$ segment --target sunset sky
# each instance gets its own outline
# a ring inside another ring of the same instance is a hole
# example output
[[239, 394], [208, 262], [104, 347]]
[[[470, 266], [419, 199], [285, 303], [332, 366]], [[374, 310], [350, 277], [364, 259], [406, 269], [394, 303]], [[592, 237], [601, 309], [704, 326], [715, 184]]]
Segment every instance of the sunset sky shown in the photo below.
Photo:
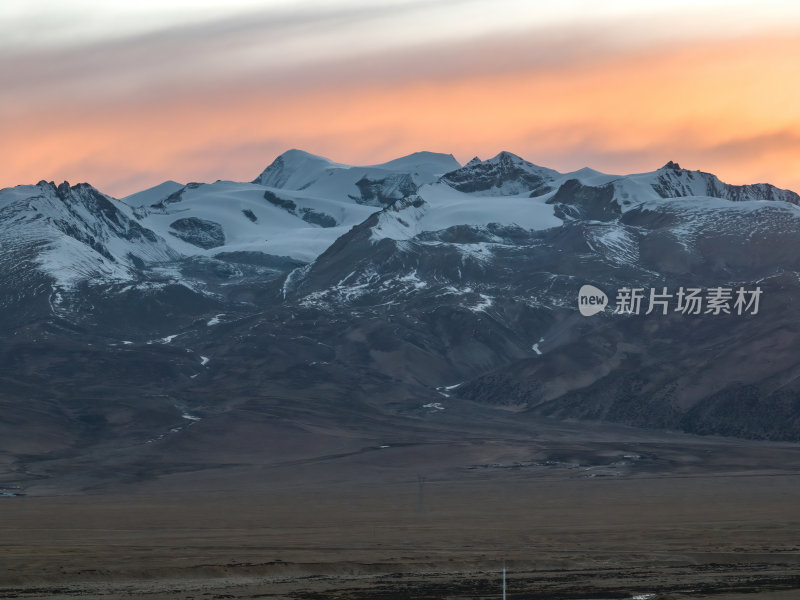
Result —
[[768, 182], [800, 191], [800, 1], [583, 1], [462, 0], [418, 1], [235, 0], [215, 1], [4, 0], [0, 5], [0, 187], [46, 180], [87, 181], [117, 198], [171, 178], [178, 181], [251, 180], [282, 151], [294, 147], [350, 164], [374, 164], [419, 150], [453, 153], [460, 162], [508, 150], [536, 163], [565, 172], [587, 166], [610, 173], [650, 171], [673, 159], [684, 167], [714, 172], [730, 183]]

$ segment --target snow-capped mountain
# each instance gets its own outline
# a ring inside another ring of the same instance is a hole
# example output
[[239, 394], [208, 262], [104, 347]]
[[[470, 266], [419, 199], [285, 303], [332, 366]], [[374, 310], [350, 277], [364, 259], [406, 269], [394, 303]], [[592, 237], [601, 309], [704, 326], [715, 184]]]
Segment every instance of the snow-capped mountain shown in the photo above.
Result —
[[121, 199], [122, 202], [129, 206], [134, 207], [147, 206], [159, 203], [174, 193], [182, 189], [184, 185], [172, 180], [168, 180], [150, 188], [132, 194]]
[[140, 223], [126, 206], [100, 193], [90, 185], [80, 184], [72, 187], [65, 183], [58, 186], [43, 181], [34, 186], [21, 186], [0, 191], [0, 237], [3, 247], [4, 276], [11, 265], [30, 264], [54, 279], [57, 286], [72, 287], [76, 282], [94, 279], [113, 281], [128, 281], [141, 266], [176, 260], [180, 256], [166, 242]]
[[[800, 196], [768, 185], [734, 186], [723, 184], [713, 175], [683, 170], [671, 163], [655, 172], [622, 177], [605, 175], [587, 169], [565, 175], [542, 169], [505, 152], [486, 162], [476, 160], [384, 209], [336, 244], [337, 253], [327, 252], [302, 275], [308, 282], [319, 276], [319, 282], [305, 284], [297, 276], [290, 281], [292, 289], [318, 288], [312, 298], [344, 297], [351, 301], [370, 297], [381, 298], [380, 286], [391, 286], [390, 281], [404, 281], [409, 292], [430, 288], [453, 294], [465, 289], [470, 298], [494, 298], [505, 275], [513, 275], [503, 286], [523, 290], [526, 297], [539, 297], [543, 285], [549, 289], [582, 273], [591, 278], [592, 271], [578, 264], [596, 264], [618, 283], [683, 275], [695, 280], [705, 277], [763, 277], [774, 273], [773, 259], [780, 254], [781, 265], [794, 266], [797, 261], [789, 254], [800, 227]], [[480, 185], [463, 187], [471, 172]], [[531, 270], [528, 281], [512, 278]], [[541, 191], [545, 180], [551, 191]], [[416, 285], [409, 286], [411, 272]], [[492, 173], [491, 185], [484, 175]], [[524, 183], [531, 172], [535, 177]], [[420, 279], [429, 268], [427, 279]]]
[[[605, 222], [611, 225], [587, 233], [588, 243], [616, 247], [622, 256], [639, 256], [634, 239], [649, 214], [673, 220], [672, 237], [685, 245], [686, 236], [696, 236], [703, 226], [725, 227], [727, 220], [742, 218], [758, 221], [769, 214], [779, 221], [786, 215], [793, 217], [798, 195], [769, 185], [731, 186], [706, 173], [685, 170], [672, 163], [655, 172], [626, 176], [605, 175], [588, 169], [566, 174], [536, 166], [505, 151], [484, 162], [476, 158], [462, 168], [451, 155], [421, 152], [379, 165], [360, 167], [342, 165], [295, 149], [278, 156], [252, 184], [222, 181], [209, 184], [167, 182], [117, 201], [84, 184], [73, 187], [44, 183], [0, 191], [5, 218], [1, 224], [6, 248], [26, 247], [39, 271], [66, 289], [81, 281], [93, 284], [141, 280], [143, 272], [190, 259], [228, 264], [235, 280], [237, 264], [283, 265], [285, 269], [311, 263], [345, 234], [374, 215], [377, 221], [370, 229], [370, 244], [386, 239], [442, 246], [441, 233], [454, 228], [517, 228], [524, 232], [544, 231], [574, 222]], [[460, 255], [475, 255], [475, 245], [453, 242]], [[491, 241], [480, 251], [490, 255]], [[702, 215], [713, 214], [706, 224]]]
[[290, 150], [281, 155], [256, 178], [253, 183], [289, 191], [305, 191], [308, 197], [321, 197], [338, 200], [349, 200], [374, 206], [383, 206], [416, 190], [418, 186], [435, 181], [442, 175], [460, 166], [452, 155], [427, 152], [419, 152], [381, 164], [370, 166], [353, 166], [335, 163], [323, 157], [315, 156], [299, 150]]
[[449, 155], [419, 153], [374, 167], [348, 167], [298, 151], [289, 151], [277, 158], [254, 183], [218, 182], [209, 184], [166, 182], [117, 201], [84, 184], [71, 187], [66, 182], [60, 185], [45, 182], [0, 191], [3, 214], [0, 230], [8, 265], [25, 258], [45, 277], [52, 280], [54, 288], [72, 289], [81, 283], [98, 286], [124, 282], [137, 283], [152, 278], [186, 283], [179, 267], [183, 260], [205, 261], [217, 269], [229, 269], [232, 278], [245, 275], [236, 265], [265, 266], [282, 270], [312, 261], [342, 235], [376, 211], [380, 205], [405, 195], [458, 163]]
[[500, 196], [522, 194], [534, 197], [552, 190], [551, 184], [562, 176], [558, 172], [535, 165], [509, 152], [502, 152], [490, 160], [482, 161], [476, 157], [463, 167], [448, 173], [442, 178], [443, 182], [457, 191], [467, 193], [475, 193], [485, 196]]
[[[279, 156], [253, 182], [165, 183], [117, 201], [86, 184], [35, 184], [0, 190], [0, 331], [0, 379], [11, 411], [21, 422], [59, 406], [51, 438], [59, 451], [123, 438], [134, 446], [184, 413], [212, 418], [236, 406], [284, 405], [335, 414], [379, 414], [384, 418], [433, 418], [423, 406], [435, 404], [450, 412], [476, 406], [556, 417], [614, 421], [640, 426], [780, 439], [800, 439], [800, 365], [794, 304], [800, 289], [800, 196], [767, 184], [732, 186], [707, 173], [683, 169], [671, 162], [653, 172], [620, 176], [585, 169], [567, 174], [535, 165], [507, 152], [460, 166], [451, 155], [422, 152], [374, 166], [349, 166], [293, 149]], [[584, 283], [605, 290], [612, 304], [619, 289], [759, 288], [762, 294], [759, 314], [633, 316], [606, 311], [588, 319], [578, 312], [577, 293]]]
[[143, 225], [168, 241], [175, 250], [185, 256], [213, 257], [223, 253], [252, 253], [288, 257], [305, 262], [310, 262], [351, 227], [367, 218], [375, 210], [345, 199], [314, 198], [294, 192], [286, 192], [257, 184], [220, 181], [212, 184], [189, 184], [157, 203], [137, 208], [135, 214]]

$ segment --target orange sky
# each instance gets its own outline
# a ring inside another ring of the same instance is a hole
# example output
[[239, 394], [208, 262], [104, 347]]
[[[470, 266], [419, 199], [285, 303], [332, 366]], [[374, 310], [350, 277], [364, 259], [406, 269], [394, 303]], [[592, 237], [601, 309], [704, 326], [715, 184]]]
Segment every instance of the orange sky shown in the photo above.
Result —
[[[351, 164], [377, 163], [419, 150], [451, 152], [462, 162], [508, 149], [533, 162], [563, 171], [589, 166], [605, 172], [625, 173], [652, 170], [673, 159], [686, 168], [711, 171], [730, 183], [768, 182], [800, 191], [800, 31], [786, 24], [716, 35], [672, 34], [662, 22], [652, 37], [643, 28], [656, 17], [633, 15], [597, 30], [592, 23], [566, 21], [559, 29], [476, 30], [443, 41], [434, 36], [398, 47], [366, 47], [337, 56], [269, 56], [269, 45], [249, 54], [249, 32], [213, 32], [205, 38], [177, 37], [175, 30], [120, 41], [3, 51], [0, 73], [9, 84], [0, 94], [3, 144], [0, 148], [0, 187], [47, 180], [88, 181], [106, 193], [120, 197], [167, 179], [200, 181], [253, 179], [279, 153], [293, 146]], [[287, 36], [280, 51], [288, 53], [294, 40]]]

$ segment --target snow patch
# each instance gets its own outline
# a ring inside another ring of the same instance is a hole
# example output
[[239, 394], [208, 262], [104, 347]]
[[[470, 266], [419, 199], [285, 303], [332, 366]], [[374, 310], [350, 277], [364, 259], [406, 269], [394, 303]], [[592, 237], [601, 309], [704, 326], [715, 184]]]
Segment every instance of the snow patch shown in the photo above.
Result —
[[287, 275], [287, 276], [282, 287], [282, 294], [284, 299], [286, 299], [288, 294], [294, 292], [299, 284], [310, 270], [311, 264], [296, 268]]
[[418, 290], [424, 289], [428, 286], [427, 282], [420, 280], [415, 269], [414, 271], [406, 275], [397, 278], [397, 281], [406, 284], [410, 284], [414, 288]]
[[331, 302], [346, 303], [351, 302], [372, 291], [380, 280], [380, 276], [372, 267], [352, 280], [350, 284], [345, 285], [343, 282], [351, 279], [349, 275], [342, 280], [336, 285], [325, 290], [314, 292], [304, 297], [301, 302], [305, 306], [317, 306], [326, 302]]
[[[460, 244], [456, 245], [457, 250], [462, 254], [462, 263], [466, 258], [470, 258], [475, 261], [481, 263], [488, 263], [493, 257], [492, 247], [496, 244], [491, 244], [484, 242], [472, 244]], [[461, 278], [460, 268], [459, 270], [459, 278]]]
[[376, 242], [381, 239], [408, 240], [423, 232], [440, 231], [456, 225], [483, 226], [494, 223], [504, 226], [516, 225], [524, 229], [541, 230], [559, 226], [564, 222], [555, 216], [553, 206], [546, 204], [544, 197], [530, 198], [525, 194], [514, 196], [479, 196], [460, 192], [443, 183], [436, 183], [423, 186], [417, 192], [422, 203], [412, 203], [397, 211], [387, 210], [381, 213], [377, 224], [372, 228], [371, 239]]
[[482, 293], [480, 293], [481, 301], [477, 303], [477, 304], [470, 308], [471, 311], [476, 312], [484, 312], [492, 306], [495, 300], [492, 297]]
[[623, 225], [615, 224], [597, 224], [590, 228], [587, 238], [587, 243], [594, 252], [598, 252], [609, 257], [615, 262], [633, 265], [638, 264], [640, 259], [638, 242], [630, 230]]

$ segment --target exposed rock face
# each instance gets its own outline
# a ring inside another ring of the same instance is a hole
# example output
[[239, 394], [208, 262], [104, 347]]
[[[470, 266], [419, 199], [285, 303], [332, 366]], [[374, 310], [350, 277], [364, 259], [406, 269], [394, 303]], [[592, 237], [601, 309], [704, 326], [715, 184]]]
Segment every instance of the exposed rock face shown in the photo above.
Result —
[[566, 181], [547, 202], [555, 205], [555, 215], [564, 220], [574, 220], [579, 219], [597, 221], [613, 221], [621, 217], [621, 209], [615, 198], [615, 191], [612, 183], [601, 187], [595, 187], [583, 185], [576, 179]]
[[189, 217], [173, 221], [170, 225], [172, 234], [186, 242], [192, 244], [201, 248], [208, 249], [225, 245], [225, 237], [221, 226], [217, 223], [193, 217]]
[[361, 204], [366, 204], [374, 206], [386, 206], [397, 200], [403, 198], [416, 192], [417, 188], [409, 174], [403, 174], [377, 179], [372, 179], [365, 177], [357, 181], [356, 184], [360, 192], [360, 196], [352, 198]]
[[554, 178], [555, 172], [534, 165], [509, 152], [502, 152], [495, 157], [486, 161], [481, 161], [476, 157], [465, 166], [443, 176], [442, 181], [459, 191], [468, 193], [493, 191], [497, 193], [511, 194], [527, 191], [533, 196], [541, 195], [552, 189], [549, 184]]

